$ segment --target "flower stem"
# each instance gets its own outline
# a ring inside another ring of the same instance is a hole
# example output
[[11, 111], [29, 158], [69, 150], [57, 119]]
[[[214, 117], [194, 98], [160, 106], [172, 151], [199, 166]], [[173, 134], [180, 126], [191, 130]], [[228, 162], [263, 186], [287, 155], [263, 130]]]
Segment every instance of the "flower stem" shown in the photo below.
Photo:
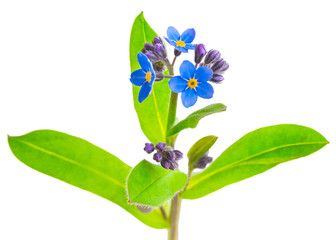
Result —
[[[177, 101], [178, 97], [178, 93], [173, 92], [171, 91], [169, 106], [168, 112], [167, 129], [167, 133], [174, 124], [175, 123], [176, 115]], [[176, 55], [175, 57], [172, 64], [171, 65], [168, 59], [165, 62], [165, 64], [168, 70], [169, 75], [174, 76], [174, 70], [173, 66], [175, 62], [176, 58]], [[172, 147], [174, 146], [175, 138], [173, 139], [168, 139], [168, 136], [167, 139], [167, 143], [169, 143]]]
[[171, 201], [171, 205], [169, 221], [170, 223], [170, 228], [168, 228], [168, 240], [178, 240], [178, 225], [180, 213], [182, 199], [180, 197], [178, 192], [173, 198]]

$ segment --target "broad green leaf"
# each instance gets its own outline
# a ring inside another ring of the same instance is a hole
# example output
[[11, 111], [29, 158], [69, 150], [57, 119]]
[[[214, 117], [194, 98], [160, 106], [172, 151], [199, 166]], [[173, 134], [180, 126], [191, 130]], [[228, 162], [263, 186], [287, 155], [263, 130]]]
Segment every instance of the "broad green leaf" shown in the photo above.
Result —
[[202, 197], [230, 184], [237, 182], [263, 172], [281, 163], [291, 160], [306, 156], [320, 149], [329, 142], [318, 132], [310, 128], [302, 126], [290, 124], [281, 124], [258, 129], [247, 134], [241, 138], [220, 155], [207, 169], [200, 173], [192, 176], [188, 186], [182, 197], [188, 199], [194, 199]]
[[165, 203], [175, 195], [175, 193], [182, 189], [186, 183], [187, 179], [187, 175], [177, 170], [168, 170], [163, 168], [159, 165], [153, 164], [145, 160], [144, 160], [133, 168], [128, 178], [127, 183], [127, 189], [129, 200], [129, 202], [148, 206], [153, 207], [159, 207]]
[[[140, 88], [141, 87], [133, 86], [133, 95], [134, 107], [137, 113], [141, 128], [146, 137], [153, 143], [162, 142], [166, 142], [166, 138], [168, 115], [168, 107], [170, 96], [170, 90], [167, 81], [169, 80], [165, 79], [163, 81], [155, 82], [151, 94], [141, 103], [138, 102], [138, 96]], [[132, 72], [141, 68], [137, 60], [137, 55], [141, 50], [146, 42], [152, 42], [154, 37], [158, 36], [148, 24], [145, 19], [142, 13], [137, 16], [134, 22], [131, 32], [130, 45], [130, 63]]]
[[37, 130], [22, 136], [14, 137], [8, 137], [9, 146], [16, 157], [22, 162], [32, 168], [43, 173], [61, 180], [70, 184], [98, 195], [111, 201], [117, 204], [133, 215], [141, 221], [149, 226], [156, 228], [167, 228], [167, 223], [157, 209], [149, 214], [142, 214], [136, 207], [131, 205], [127, 202], [126, 191], [126, 180], [131, 168], [113, 155], [98, 147], [82, 139], [60, 132], [49, 130]]
[[203, 118], [211, 114], [221, 112], [226, 110], [226, 106], [224, 104], [218, 103], [216, 104], [212, 104], [205, 107], [194, 112], [188, 116], [183, 120], [179, 122], [170, 129], [168, 133], [168, 137], [174, 135], [187, 128], [195, 128], [198, 124], [199, 121]]
[[187, 154], [189, 160], [188, 167], [189, 165], [189, 170], [191, 170], [196, 161], [202, 157], [205, 153], [209, 151], [209, 150], [214, 144], [217, 141], [218, 137], [210, 135], [202, 138], [195, 143], [190, 149]]

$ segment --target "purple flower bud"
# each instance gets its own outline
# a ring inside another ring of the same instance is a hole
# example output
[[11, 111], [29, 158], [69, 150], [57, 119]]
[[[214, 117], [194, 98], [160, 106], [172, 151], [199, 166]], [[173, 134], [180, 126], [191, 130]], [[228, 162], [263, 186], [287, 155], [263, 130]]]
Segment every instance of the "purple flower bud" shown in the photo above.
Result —
[[183, 157], [183, 153], [182, 152], [178, 150], [174, 150], [175, 158], [176, 156], [175, 160], [181, 160]]
[[169, 160], [165, 159], [164, 158], [161, 162], [161, 166], [166, 169], [169, 169], [170, 165], [170, 164]]
[[158, 142], [156, 145], [156, 149], [160, 151], [164, 151], [166, 148], [166, 144], [162, 142]]
[[169, 168], [169, 169], [174, 170], [177, 168], [178, 168], [178, 163], [174, 161], [170, 161]]
[[154, 37], [153, 42], [152, 41], [153, 45], [158, 44], [163, 44], [162, 39], [159, 37]]
[[174, 49], [174, 55], [177, 57], [181, 55], [181, 52], [176, 49]]
[[150, 43], [145, 43], [144, 45], [144, 49], [148, 51], [154, 51], [155, 50], [154, 46]]
[[161, 72], [155, 72], [155, 81], [158, 82], [163, 80], [164, 78], [164, 74]]
[[153, 159], [158, 162], [161, 162], [163, 158], [163, 157], [160, 153], [156, 153], [153, 155]]
[[194, 60], [196, 64], [199, 64], [202, 60], [204, 56], [205, 56], [207, 52], [204, 44], [197, 44], [195, 48], [195, 55]]
[[221, 83], [224, 79], [224, 78], [221, 74], [215, 73], [209, 81], [215, 83]]
[[155, 51], [157, 54], [158, 55], [162, 58], [165, 59], [167, 57], [167, 53], [165, 48], [163, 44], [155, 44]]
[[175, 161], [176, 159], [176, 157], [174, 151], [164, 151], [165, 156], [168, 160]]
[[208, 157], [208, 152], [206, 153], [200, 158], [196, 161], [193, 167], [195, 168], [193, 169], [197, 168], [204, 169], [208, 163], [209, 164], [211, 161], [212, 163], [213, 158], [209, 156]]
[[209, 51], [206, 55], [204, 61], [205, 64], [209, 64], [215, 61], [220, 58], [221, 55], [219, 51], [217, 50], [213, 50], [213, 49]]
[[146, 54], [147, 50], [144, 48], [142, 48], [141, 51], [142, 53]]
[[220, 58], [221, 59], [216, 60], [216, 63], [215, 61], [211, 68], [212, 69], [214, 73], [222, 73], [226, 70], [227, 70], [229, 66], [224, 59]]
[[144, 148], [144, 152], [145, 151], [149, 154], [153, 152], [154, 150], [154, 144], [150, 143], [146, 143]]
[[158, 55], [157, 57], [153, 52], [148, 51], [144, 54], [149, 58], [150, 61], [154, 63], [158, 61], [159, 61]]

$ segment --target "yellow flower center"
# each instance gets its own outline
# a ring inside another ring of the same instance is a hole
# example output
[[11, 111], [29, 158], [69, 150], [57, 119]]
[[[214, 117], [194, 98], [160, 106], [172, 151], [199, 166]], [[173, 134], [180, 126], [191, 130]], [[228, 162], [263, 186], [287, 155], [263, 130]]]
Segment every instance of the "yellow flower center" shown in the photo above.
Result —
[[196, 79], [195, 78], [191, 78], [188, 82], [188, 84], [187, 82], [188, 87], [193, 89], [193, 88], [197, 87], [198, 83]]
[[180, 47], [183, 47], [187, 44], [183, 41], [179, 40], [176, 42], [176, 45]]
[[151, 79], [152, 76], [150, 72], [147, 72], [145, 78], [148, 83], [149, 81], [150, 83]]

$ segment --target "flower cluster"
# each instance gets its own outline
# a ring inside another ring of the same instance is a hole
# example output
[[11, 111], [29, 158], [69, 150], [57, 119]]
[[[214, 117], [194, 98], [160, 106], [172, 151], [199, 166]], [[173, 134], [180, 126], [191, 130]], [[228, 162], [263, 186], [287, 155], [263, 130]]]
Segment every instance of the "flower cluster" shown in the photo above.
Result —
[[155, 149], [157, 153], [154, 153], [153, 158], [155, 161], [160, 163], [162, 167], [173, 170], [179, 167], [177, 161], [183, 158], [183, 154], [181, 151], [177, 150], [173, 150], [173, 148], [169, 146], [166, 146], [166, 144], [161, 142], [158, 142], [154, 148], [154, 143], [146, 143], [144, 149], [148, 154], [152, 153]]
[[165, 70], [165, 66], [164, 63], [167, 59], [167, 54], [166, 49], [163, 42], [162, 42], [161, 38], [157, 37], [154, 37], [152, 43], [145, 43], [143, 49], [140, 51], [145, 54], [152, 63], [153, 64], [153, 68], [156, 74], [156, 78], [155, 81], [160, 81], [164, 79], [163, 71]]
[[[163, 37], [168, 43], [174, 47], [174, 58], [171, 64], [167, 57], [167, 51], [161, 37], [155, 37], [151, 43], [145, 43], [143, 47], [137, 56], [141, 69], [136, 70], [131, 73], [130, 81], [136, 86], [141, 87], [139, 93], [138, 99], [141, 104], [144, 100], [149, 96], [156, 81], [160, 81], [169, 78], [168, 85], [172, 93], [176, 94], [181, 93], [181, 100], [184, 107], [188, 108], [195, 105], [199, 97], [206, 99], [211, 99], [214, 94], [214, 87], [209, 83], [221, 83], [224, 79], [223, 75], [229, 66], [225, 60], [221, 57], [221, 53], [217, 50], [212, 49], [208, 53], [204, 44], [193, 44], [196, 33], [193, 28], [189, 28], [180, 34], [176, 28], [170, 26], [167, 30], [167, 37]], [[180, 151], [174, 149], [164, 143], [159, 143], [155, 146], [151, 143], [147, 143], [144, 149], [148, 154], [156, 151], [152, 158], [161, 164], [163, 168], [175, 170], [178, 166], [177, 161], [181, 159], [183, 155]], [[174, 75], [173, 71], [176, 58], [183, 53], [188, 53], [189, 50], [194, 50], [194, 60], [195, 64], [185, 59], [179, 67], [179, 75]], [[195, 163], [194, 168], [203, 168], [213, 160], [206, 154]], [[172, 75], [164, 75], [166, 69]]]

